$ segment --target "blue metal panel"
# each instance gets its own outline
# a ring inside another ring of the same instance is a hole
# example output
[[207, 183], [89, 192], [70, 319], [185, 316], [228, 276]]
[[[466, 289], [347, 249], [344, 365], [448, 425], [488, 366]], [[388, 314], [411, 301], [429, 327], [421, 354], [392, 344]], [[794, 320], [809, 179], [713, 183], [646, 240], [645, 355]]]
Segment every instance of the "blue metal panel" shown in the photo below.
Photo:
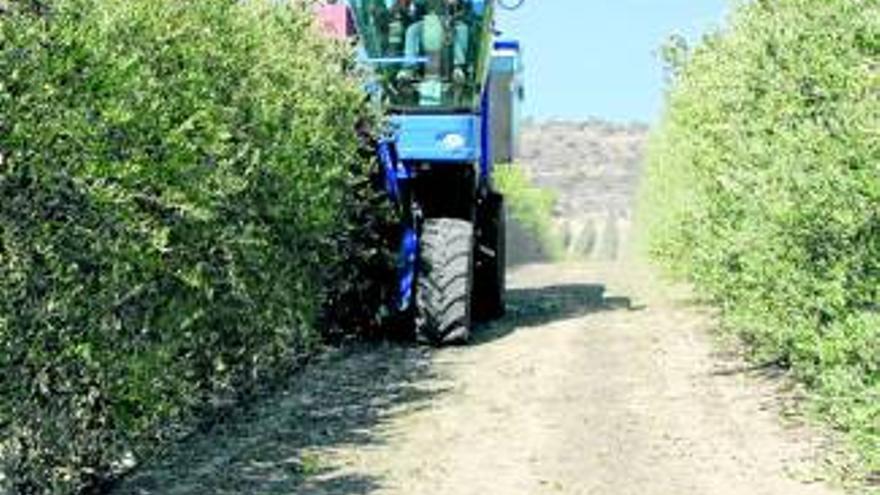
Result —
[[413, 301], [419, 246], [419, 238], [414, 227], [406, 227], [401, 240], [398, 263], [398, 291], [396, 304], [399, 311], [405, 311], [409, 308]]
[[490, 179], [492, 171], [492, 165], [493, 157], [492, 153], [491, 124], [490, 120], [491, 114], [491, 101], [489, 89], [491, 87], [488, 82], [481, 97], [481, 120], [480, 139], [481, 153], [480, 160], [481, 180], [485, 182]]
[[394, 115], [391, 120], [396, 129], [398, 152], [400, 160], [469, 163], [473, 163], [480, 159], [481, 139], [479, 115]]
[[494, 43], [494, 50], [510, 50], [514, 51], [519, 52], [521, 48], [521, 43], [517, 40], [496, 40]]
[[392, 200], [399, 201], [401, 197], [400, 190], [399, 179], [397, 171], [398, 165], [395, 153], [395, 143], [386, 139], [381, 139], [377, 145], [377, 152], [380, 164], [382, 167], [386, 192]]

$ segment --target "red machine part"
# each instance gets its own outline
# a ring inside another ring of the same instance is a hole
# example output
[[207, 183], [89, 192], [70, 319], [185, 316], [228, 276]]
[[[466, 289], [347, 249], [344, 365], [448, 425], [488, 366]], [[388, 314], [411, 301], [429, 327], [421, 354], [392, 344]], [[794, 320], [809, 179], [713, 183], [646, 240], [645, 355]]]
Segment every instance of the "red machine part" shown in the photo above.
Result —
[[355, 29], [351, 11], [347, 5], [343, 3], [336, 3], [317, 6], [317, 14], [320, 25], [322, 29], [329, 37], [342, 40], [349, 38], [355, 34]]

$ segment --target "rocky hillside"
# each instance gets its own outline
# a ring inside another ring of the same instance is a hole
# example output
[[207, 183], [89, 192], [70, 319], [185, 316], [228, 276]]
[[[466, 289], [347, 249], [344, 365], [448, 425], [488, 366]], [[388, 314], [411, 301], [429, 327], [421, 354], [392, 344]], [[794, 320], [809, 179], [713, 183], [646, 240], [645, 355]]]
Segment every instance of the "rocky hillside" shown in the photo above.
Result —
[[584, 122], [551, 121], [545, 122], [527, 122], [523, 130], [520, 162], [537, 186], [556, 192], [558, 200], [553, 219], [555, 228], [563, 238], [568, 255], [572, 257], [609, 260], [619, 257], [628, 236], [634, 202], [642, 169], [643, 156], [649, 128], [642, 124], [619, 125], [599, 120], [591, 120]]

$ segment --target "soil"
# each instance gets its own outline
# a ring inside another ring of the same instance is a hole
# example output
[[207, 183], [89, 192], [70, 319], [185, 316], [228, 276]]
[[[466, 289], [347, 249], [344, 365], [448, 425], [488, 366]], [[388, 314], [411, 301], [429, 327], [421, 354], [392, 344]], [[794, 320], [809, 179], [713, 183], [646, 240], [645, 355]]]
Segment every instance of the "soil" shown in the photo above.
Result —
[[710, 336], [713, 315], [693, 304], [687, 292], [658, 282], [649, 270], [634, 264], [598, 263], [590, 264], [539, 264], [520, 267], [512, 273], [507, 317], [480, 329], [472, 345], [435, 351], [401, 344], [376, 344], [330, 353], [293, 380], [288, 390], [249, 406], [210, 431], [180, 446], [156, 464], [138, 472], [116, 490], [116, 494], [194, 495], [199, 494], [372, 494], [381, 495], [498, 494], [818, 495], [832, 492], [812, 475], [823, 446], [820, 438], [798, 423], [779, 420], [787, 393], [774, 368], [749, 368], [734, 356], [718, 354]]
[[[560, 194], [557, 224], [567, 236], [570, 251], [588, 261], [577, 263], [525, 263], [510, 270], [507, 317], [478, 329], [469, 346], [434, 350], [395, 343], [363, 345], [329, 352], [292, 380], [282, 392], [263, 398], [223, 419], [216, 427], [177, 446], [152, 465], [142, 467], [113, 491], [114, 495], [279, 494], [351, 495], [528, 495], [532, 494], [609, 495], [817, 495], [833, 493], [815, 474], [826, 449], [825, 440], [795, 419], [782, 420], [794, 395], [779, 369], [748, 366], [713, 339], [714, 317], [684, 289], [659, 281], [651, 270], [625, 256], [631, 212], [640, 170], [640, 157], [646, 130], [641, 126], [611, 126], [596, 122], [584, 124], [552, 123], [526, 128], [523, 153], [536, 182]], [[516, 254], [523, 246], [513, 245], [511, 259], [536, 260]]]

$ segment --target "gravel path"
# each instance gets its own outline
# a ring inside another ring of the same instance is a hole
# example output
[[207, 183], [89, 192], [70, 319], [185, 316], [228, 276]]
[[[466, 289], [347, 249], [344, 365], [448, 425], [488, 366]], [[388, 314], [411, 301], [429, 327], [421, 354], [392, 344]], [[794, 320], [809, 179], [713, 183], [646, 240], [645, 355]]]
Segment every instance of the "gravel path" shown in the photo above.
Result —
[[479, 331], [475, 344], [466, 347], [434, 351], [397, 345], [369, 346], [329, 355], [296, 378], [288, 391], [266, 398], [171, 452], [162, 462], [141, 471], [115, 490], [115, 494], [241, 494], [512, 495], [529, 494], [690, 495], [804, 495], [833, 493], [821, 483], [810, 481], [822, 443], [802, 426], [780, 421], [784, 383], [771, 369], [751, 370], [732, 357], [716, 354], [709, 336], [712, 316], [690, 304], [686, 292], [664, 288], [646, 270], [610, 263], [581, 265], [528, 265], [512, 272], [508, 317]]

